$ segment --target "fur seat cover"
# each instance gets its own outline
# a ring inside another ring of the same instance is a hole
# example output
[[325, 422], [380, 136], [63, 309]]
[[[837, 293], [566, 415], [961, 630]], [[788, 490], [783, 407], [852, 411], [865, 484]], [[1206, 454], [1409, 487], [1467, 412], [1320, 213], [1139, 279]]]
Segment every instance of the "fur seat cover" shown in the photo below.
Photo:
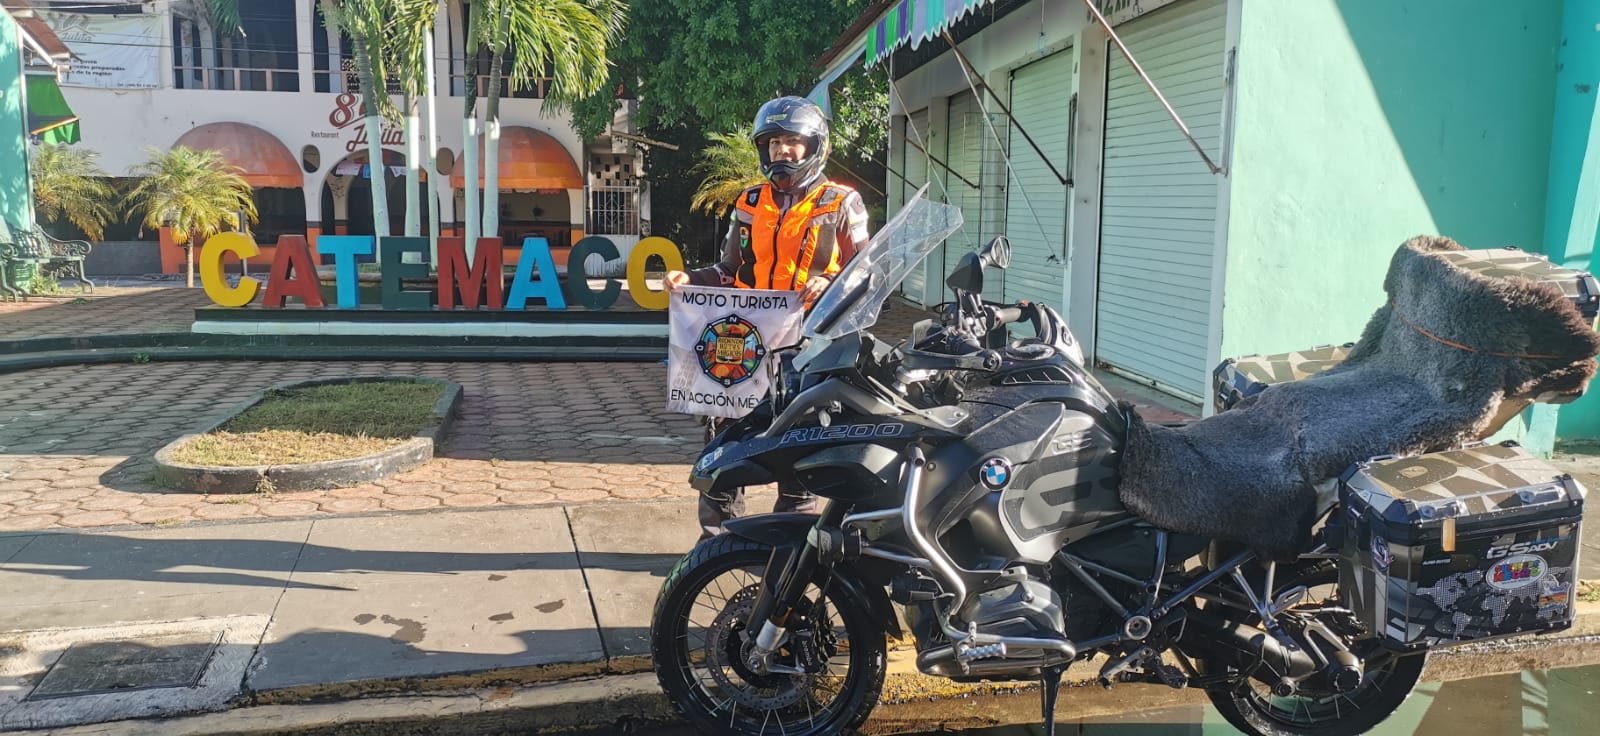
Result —
[[1270, 558], [1287, 559], [1306, 549], [1317, 511], [1316, 484], [1337, 476], [1353, 463], [1378, 455], [1403, 455], [1446, 449], [1479, 436], [1505, 398], [1581, 392], [1595, 372], [1600, 335], [1556, 286], [1524, 280], [1487, 277], [1455, 267], [1438, 254], [1463, 248], [1448, 238], [1423, 236], [1404, 243], [1393, 257], [1384, 287], [1391, 301], [1375, 312], [1348, 359], [1335, 368], [1305, 380], [1273, 386], [1227, 411], [1180, 428], [1146, 424], [1130, 409], [1120, 491], [1124, 504], [1142, 517], [1171, 530], [1245, 543]]

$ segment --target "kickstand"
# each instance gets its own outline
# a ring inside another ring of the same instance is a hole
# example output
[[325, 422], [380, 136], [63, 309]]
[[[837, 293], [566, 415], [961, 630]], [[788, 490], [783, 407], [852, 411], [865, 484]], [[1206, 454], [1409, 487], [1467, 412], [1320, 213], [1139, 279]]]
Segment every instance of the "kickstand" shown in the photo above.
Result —
[[1043, 736], [1055, 736], [1055, 730], [1056, 722], [1055, 713], [1060, 684], [1064, 668], [1056, 667], [1044, 668], [1041, 674]]

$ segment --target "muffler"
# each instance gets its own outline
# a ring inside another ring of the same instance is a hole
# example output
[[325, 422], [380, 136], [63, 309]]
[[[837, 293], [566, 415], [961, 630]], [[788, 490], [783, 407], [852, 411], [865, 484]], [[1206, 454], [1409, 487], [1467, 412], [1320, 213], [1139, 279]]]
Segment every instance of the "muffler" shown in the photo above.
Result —
[[1279, 640], [1265, 630], [1236, 621], [1213, 612], [1195, 609], [1182, 609], [1174, 614], [1186, 620], [1179, 646], [1185, 651], [1194, 654], [1233, 658], [1246, 669], [1259, 658], [1263, 667], [1268, 668], [1275, 677], [1265, 677], [1258, 671], [1255, 676], [1267, 682], [1287, 679], [1296, 680], [1315, 673], [1320, 669], [1316, 661], [1305, 649]]

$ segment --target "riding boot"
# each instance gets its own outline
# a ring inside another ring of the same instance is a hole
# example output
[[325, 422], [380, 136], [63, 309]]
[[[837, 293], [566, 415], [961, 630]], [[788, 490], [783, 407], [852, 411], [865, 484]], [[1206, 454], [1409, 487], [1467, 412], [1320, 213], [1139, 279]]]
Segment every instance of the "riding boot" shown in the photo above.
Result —
[[744, 515], [744, 487], [734, 488], [712, 492], [702, 492], [699, 497], [698, 514], [701, 531], [700, 541], [703, 541], [721, 533], [723, 522]]
[[797, 487], [780, 483], [778, 489], [778, 495], [773, 508], [774, 513], [788, 512], [813, 514], [817, 513], [817, 497]]

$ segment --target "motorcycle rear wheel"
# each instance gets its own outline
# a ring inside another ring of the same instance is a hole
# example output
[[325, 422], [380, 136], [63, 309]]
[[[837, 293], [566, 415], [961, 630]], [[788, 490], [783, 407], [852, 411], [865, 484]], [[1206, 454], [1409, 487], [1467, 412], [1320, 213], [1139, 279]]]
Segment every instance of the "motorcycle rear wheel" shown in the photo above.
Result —
[[[743, 623], [773, 548], [725, 533], [700, 544], [672, 569], [657, 600], [651, 631], [654, 668], [662, 688], [676, 709], [702, 734], [814, 736], [847, 732], [864, 722], [877, 701], [887, 671], [884, 630], [871, 620], [869, 602], [855, 599], [843, 585], [829, 585], [825, 598], [813, 580], [790, 623], [810, 620], [828, 669], [817, 675], [756, 674], [738, 660], [748, 649]], [[782, 663], [794, 660], [788, 646], [782, 646], [774, 659]]]
[[[1229, 723], [1244, 732], [1258, 736], [1350, 736], [1367, 733], [1401, 706], [1417, 684], [1425, 666], [1426, 655], [1393, 656], [1379, 652], [1383, 659], [1376, 664], [1365, 662], [1366, 670], [1362, 684], [1354, 692], [1344, 694], [1304, 692], [1285, 698], [1274, 695], [1261, 683], [1249, 679], [1232, 690], [1211, 689], [1206, 695]], [[1283, 570], [1275, 581], [1273, 595], [1298, 586], [1307, 587], [1306, 602], [1300, 605], [1337, 604], [1338, 572], [1333, 562], [1322, 560]], [[1225, 665], [1207, 661], [1202, 668], [1208, 672], [1220, 672]]]

